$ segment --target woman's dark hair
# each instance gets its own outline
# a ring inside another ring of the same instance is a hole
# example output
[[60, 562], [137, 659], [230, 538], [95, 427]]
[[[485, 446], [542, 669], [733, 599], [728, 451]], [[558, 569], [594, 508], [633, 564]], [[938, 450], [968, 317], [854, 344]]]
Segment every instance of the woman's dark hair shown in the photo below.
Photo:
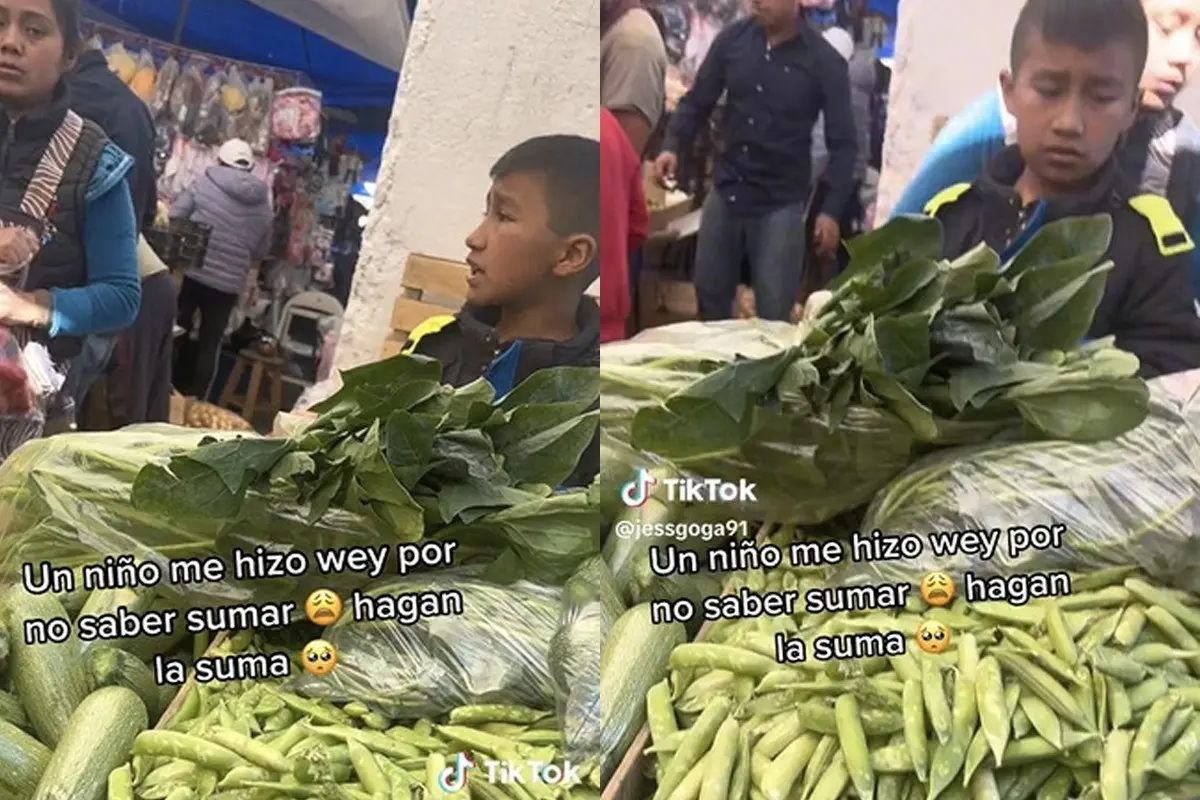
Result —
[[53, 11], [64, 40], [64, 55], [73, 56], [78, 54], [82, 47], [83, 43], [80, 27], [81, 15], [80, 0], [50, 0]]

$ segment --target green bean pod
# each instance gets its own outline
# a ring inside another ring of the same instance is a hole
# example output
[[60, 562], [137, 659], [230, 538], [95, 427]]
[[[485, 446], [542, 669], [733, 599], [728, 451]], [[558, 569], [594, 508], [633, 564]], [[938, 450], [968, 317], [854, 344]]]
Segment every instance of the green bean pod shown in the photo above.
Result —
[[929, 763], [928, 742], [926, 730], [925, 707], [920, 682], [916, 680], [907, 680], [904, 685], [903, 702], [904, 737], [916, 775], [923, 781], [927, 779]]
[[1120, 729], [1112, 731], [1106, 738], [1103, 759], [1100, 766], [1101, 793], [1103, 800], [1128, 800], [1130, 796], [1129, 789], [1129, 765], [1130, 751], [1133, 739], [1133, 732], [1127, 729]]
[[940, 665], [932, 659], [922, 659], [922, 693], [928, 717], [939, 742], [943, 744], [948, 742], [953, 732], [953, 720], [949, 703], [945, 693]]
[[841, 695], [836, 702], [835, 710], [839, 741], [847, 770], [855, 790], [861, 798], [873, 798], [875, 787], [875, 778], [870, 761], [870, 756], [865, 734], [860, 720], [858, 703], [853, 695]]
[[773, 760], [763, 776], [760, 787], [767, 800], [786, 800], [812, 756], [821, 738], [812, 732], [806, 732], [792, 742]]
[[1008, 740], [1009, 728], [1009, 714], [1006, 704], [1000, 664], [994, 657], [986, 656], [980, 662], [976, 671], [975, 691], [981, 727], [998, 767], [1003, 765], [1003, 752]]
[[666, 800], [708, 751], [718, 730], [729, 713], [731, 704], [728, 698], [717, 696], [708, 706], [688, 731], [683, 742], [668, 764], [654, 796], [654, 800]]

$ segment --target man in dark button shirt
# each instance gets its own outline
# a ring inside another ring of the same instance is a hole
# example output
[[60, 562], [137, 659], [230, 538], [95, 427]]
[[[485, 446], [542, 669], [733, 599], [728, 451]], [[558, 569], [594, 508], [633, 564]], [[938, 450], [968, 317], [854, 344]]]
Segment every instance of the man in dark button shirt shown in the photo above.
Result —
[[752, 0], [752, 17], [727, 26], [714, 40], [690, 90], [674, 114], [654, 170], [663, 183], [674, 177], [678, 153], [689, 146], [722, 95], [726, 94], [721, 135], [723, 151], [717, 157], [714, 190], [705, 201], [693, 275], [701, 318], [708, 321], [731, 317], [744, 256], [750, 261], [757, 314], [764, 319], [788, 320], [797, 297], [805, 249], [806, 205], [811, 191], [811, 133], [819, 115], [824, 112], [830, 190], [823, 203], [814, 233], [816, 249], [823, 258], [835, 257], [840, 238], [839, 221], [852, 189], [857, 145], [846, 63], [830, 44], [802, 19], [796, 0]]

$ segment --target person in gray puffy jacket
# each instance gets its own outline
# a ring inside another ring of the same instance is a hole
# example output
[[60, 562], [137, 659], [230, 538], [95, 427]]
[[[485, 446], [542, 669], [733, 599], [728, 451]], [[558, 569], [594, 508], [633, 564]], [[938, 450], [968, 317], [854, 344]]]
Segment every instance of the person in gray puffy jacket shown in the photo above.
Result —
[[235, 139], [223, 144], [218, 155], [219, 164], [209, 169], [176, 199], [170, 210], [171, 219], [187, 219], [210, 226], [212, 230], [205, 259], [201, 268], [186, 272], [179, 296], [179, 323], [190, 336], [197, 311], [201, 317], [195, 348], [186, 347], [181, 355], [175, 374], [175, 386], [186, 395], [207, 399], [210, 394], [226, 329], [245, 287], [252, 264], [267, 256], [272, 232], [273, 216], [267, 184], [250, 173], [254, 163], [252, 149], [244, 141]]

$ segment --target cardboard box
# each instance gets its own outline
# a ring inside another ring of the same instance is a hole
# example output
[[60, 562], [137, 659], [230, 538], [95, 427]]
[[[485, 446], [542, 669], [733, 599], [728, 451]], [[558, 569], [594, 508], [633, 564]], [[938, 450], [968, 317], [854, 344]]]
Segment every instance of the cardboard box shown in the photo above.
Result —
[[187, 398], [178, 392], [173, 392], [170, 398], [169, 415], [169, 423], [178, 426], [184, 426], [186, 417], [186, 413], [188, 402]]

